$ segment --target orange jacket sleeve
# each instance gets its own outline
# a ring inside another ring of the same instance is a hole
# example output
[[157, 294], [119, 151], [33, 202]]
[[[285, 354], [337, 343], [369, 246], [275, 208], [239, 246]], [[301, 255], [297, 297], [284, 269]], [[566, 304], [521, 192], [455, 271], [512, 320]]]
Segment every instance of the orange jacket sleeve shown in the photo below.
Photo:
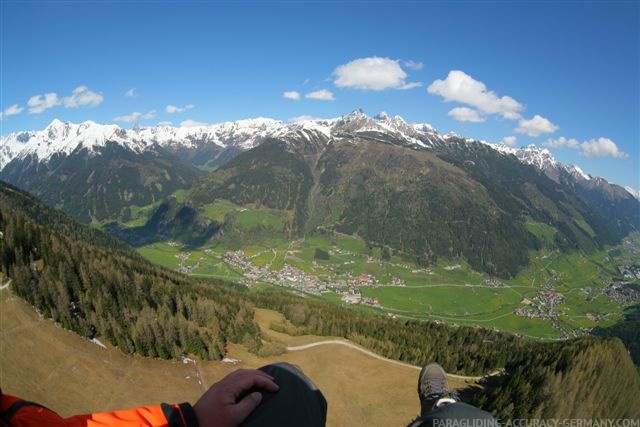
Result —
[[36, 403], [26, 401], [13, 396], [2, 394], [0, 390], [0, 426], [29, 427], [40, 426], [63, 427], [104, 427], [108, 426], [127, 427], [198, 427], [197, 419], [192, 407], [187, 403], [173, 405], [165, 404], [157, 406], [148, 406], [138, 407], [133, 409], [73, 416], [69, 418], [63, 418], [56, 413]]

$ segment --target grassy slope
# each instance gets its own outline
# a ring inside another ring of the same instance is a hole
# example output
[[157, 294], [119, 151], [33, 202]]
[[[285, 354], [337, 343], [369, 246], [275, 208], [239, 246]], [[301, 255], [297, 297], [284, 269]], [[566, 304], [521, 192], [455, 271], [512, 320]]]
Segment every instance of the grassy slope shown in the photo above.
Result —
[[[329, 402], [328, 426], [370, 425], [374, 426], [405, 425], [417, 412], [420, 407], [414, 390], [418, 371], [377, 360], [351, 349], [337, 346], [323, 346], [273, 357], [261, 358], [250, 354], [239, 345], [230, 345], [229, 357], [243, 359], [235, 368], [220, 362], [197, 362], [197, 370], [190, 364], [124, 355], [113, 347], [103, 350], [74, 334], [55, 326], [51, 321], [39, 319], [34, 310], [21, 300], [2, 290], [0, 294], [0, 346], [3, 350], [0, 362], [0, 381], [5, 392], [16, 394], [41, 403], [66, 415], [103, 410], [110, 410], [161, 402], [195, 401], [203, 390], [237, 367], [257, 367], [280, 359], [297, 364], [316, 382]], [[267, 339], [292, 344], [301, 344], [327, 338], [325, 337], [293, 337], [271, 331], [265, 335]], [[273, 321], [281, 321], [281, 315], [265, 310], [258, 310], [256, 319], [265, 329]], [[198, 371], [204, 380], [204, 387], [198, 384]], [[464, 381], [453, 385], [464, 386]]]

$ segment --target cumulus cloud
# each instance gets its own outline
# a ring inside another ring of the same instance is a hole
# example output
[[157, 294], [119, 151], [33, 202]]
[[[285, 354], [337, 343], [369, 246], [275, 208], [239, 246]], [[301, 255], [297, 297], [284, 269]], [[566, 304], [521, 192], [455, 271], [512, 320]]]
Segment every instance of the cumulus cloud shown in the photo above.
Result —
[[458, 121], [477, 122], [484, 122], [485, 120], [477, 111], [466, 107], [456, 107], [448, 112], [448, 115]]
[[629, 155], [619, 150], [615, 142], [608, 138], [601, 137], [599, 138], [586, 141], [580, 144], [580, 155], [587, 157], [603, 157], [610, 156], [616, 158], [628, 158]]
[[124, 95], [126, 97], [132, 97], [136, 96], [136, 90], [135, 88], [131, 88], [125, 92]]
[[313, 120], [322, 120], [322, 119], [308, 115], [300, 115], [302, 116], [297, 116], [289, 118], [288, 121], [293, 123], [298, 122]]
[[179, 107], [172, 105], [167, 105], [165, 109], [166, 112], [172, 114], [177, 113], [181, 113], [183, 112], [194, 108], [194, 104], [188, 104], [183, 107]]
[[407, 60], [409, 61], [404, 61], [403, 64], [405, 67], [411, 70], [417, 71], [422, 69], [424, 65], [422, 62], [412, 61], [414, 60]]
[[26, 102], [29, 107], [29, 114], [38, 114], [61, 103], [56, 93], [53, 92], [40, 95], [34, 95]]
[[96, 106], [102, 103], [104, 99], [102, 95], [92, 91], [86, 86], [79, 86], [72, 91], [71, 95], [61, 98], [58, 97], [57, 93], [53, 92], [33, 96], [26, 102], [29, 107], [29, 114], [37, 114], [55, 106], [62, 105], [66, 108], [78, 108], [84, 106]]
[[286, 91], [283, 93], [283, 97], [286, 99], [295, 100], [299, 100], [301, 96], [299, 92], [295, 91]]
[[413, 82], [409, 83], [406, 83], [406, 84], [402, 86], [397, 88], [397, 89], [402, 90], [407, 90], [419, 87], [422, 87], [423, 84], [420, 82]]
[[[343, 87], [362, 90], [370, 90], [379, 91], [387, 89], [408, 89], [419, 87], [422, 83], [406, 83], [407, 74], [400, 65], [398, 60], [394, 60], [389, 58], [373, 57], [359, 58], [339, 66], [334, 70], [333, 74], [335, 78], [334, 83], [337, 87]], [[415, 65], [418, 63], [411, 63]]]
[[104, 98], [101, 94], [92, 91], [86, 86], [79, 86], [73, 90], [71, 95], [66, 97], [62, 98], [62, 103], [65, 108], [77, 108], [83, 106], [96, 106], [102, 103]]
[[445, 80], [436, 80], [426, 89], [429, 93], [440, 96], [447, 102], [454, 101], [466, 104], [485, 114], [498, 114], [507, 119], [514, 120], [520, 118], [520, 113], [524, 107], [516, 100], [508, 96], [504, 96], [500, 97], [492, 91], [488, 90], [486, 86], [483, 82], [476, 80], [462, 71], [458, 70], [451, 70]]
[[191, 127], [204, 126], [208, 126], [208, 124], [203, 122], [196, 121], [191, 119], [189, 119], [182, 121], [180, 124], [181, 127]]
[[517, 138], [514, 136], [507, 136], [498, 142], [498, 144], [502, 144], [510, 147], [514, 147], [517, 143]]
[[143, 119], [148, 120], [155, 118], [156, 114], [156, 110], [152, 110], [147, 113], [143, 115], [142, 116]]
[[0, 119], [2, 119], [9, 116], [20, 114], [23, 110], [24, 108], [17, 104], [13, 104], [5, 109], [4, 111], [0, 112]]
[[113, 120], [117, 122], [123, 122], [127, 123], [137, 121], [138, 119], [149, 120], [155, 118], [156, 114], [156, 110], [152, 110], [145, 114], [138, 112], [134, 112], [128, 115], [120, 116], [114, 118]]
[[306, 94], [305, 98], [309, 99], [325, 101], [331, 101], [335, 100], [334, 94], [330, 91], [325, 89], [321, 89], [321, 90], [314, 91]]
[[528, 120], [524, 119], [519, 119], [518, 126], [515, 130], [515, 132], [526, 134], [533, 137], [537, 137], [543, 134], [552, 133], [560, 128], [554, 124], [547, 119], [539, 115], [535, 115], [532, 119]]
[[579, 154], [586, 157], [603, 157], [610, 156], [616, 158], [628, 158], [628, 154], [620, 151], [615, 142], [609, 138], [603, 137], [595, 139], [595, 138], [582, 142], [572, 138], [560, 137], [556, 139], [549, 139], [543, 142], [543, 146], [554, 148], [569, 148], [579, 150]]
[[172, 122], [170, 121], [162, 121], [157, 123], [157, 126], [172, 126]]
[[556, 148], [572, 148], [577, 149], [580, 144], [578, 140], [572, 138], [568, 139], [562, 136], [556, 139], [549, 139], [543, 142], [542, 145], [547, 147]]

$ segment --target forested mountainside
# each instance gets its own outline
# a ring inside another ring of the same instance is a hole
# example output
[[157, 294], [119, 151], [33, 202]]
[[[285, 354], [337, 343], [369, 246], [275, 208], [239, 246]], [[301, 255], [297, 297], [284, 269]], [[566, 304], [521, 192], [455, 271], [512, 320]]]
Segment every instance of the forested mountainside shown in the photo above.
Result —
[[[149, 264], [134, 256], [116, 240], [79, 224], [66, 215], [47, 208], [21, 191], [2, 183], [0, 189], [0, 257], [3, 276], [11, 280], [11, 288], [46, 316], [83, 336], [108, 340], [123, 351], [155, 357], [172, 358], [187, 353], [206, 359], [220, 359], [225, 353], [227, 342], [238, 342], [255, 352], [262, 345], [257, 325], [253, 321], [253, 306], [275, 309], [283, 313], [293, 325], [292, 334], [307, 333], [345, 337], [385, 356], [415, 364], [437, 361], [453, 373], [480, 374], [506, 367], [500, 386], [478, 395], [476, 403], [500, 416], [509, 418], [522, 416], [636, 418], [640, 388], [637, 372], [625, 348], [618, 340], [593, 337], [554, 343], [540, 343], [481, 328], [448, 326], [443, 324], [395, 319], [357, 312], [335, 305], [274, 290], [248, 292], [215, 282], [200, 282]], [[84, 239], [97, 237], [101, 244], [95, 245]], [[71, 237], [64, 235], [64, 230], [78, 229]]]
[[[253, 349], [260, 347], [259, 329], [253, 321], [253, 308], [245, 300], [222, 288], [202, 285], [184, 276], [154, 266], [134, 255], [119, 242], [100, 231], [90, 229], [74, 221], [65, 214], [54, 212], [18, 190], [3, 183], [0, 187], [0, 246], [2, 273], [11, 280], [11, 287], [45, 316], [51, 318], [66, 328], [88, 338], [100, 337], [116, 345], [126, 353], [136, 352], [146, 356], [173, 358], [184, 352], [208, 359], [222, 359], [228, 341], [243, 342]], [[29, 213], [38, 211], [38, 215], [30, 216]], [[67, 234], [65, 230], [76, 230]]]
[[[262, 118], [187, 128], [175, 128], [168, 126], [124, 128], [90, 122], [76, 124], [54, 120], [44, 131], [11, 134], [0, 141], [0, 177], [85, 222], [101, 223], [128, 219], [135, 209], [160, 201], [177, 190], [192, 187], [184, 206], [195, 209], [216, 199], [227, 199], [239, 204], [257, 203], [294, 212], [284, 232], [289, 237], [312, 233], [320, 227], [361, 235], [373, 246], [408, 256], [421, 263], [431, 263], [438, 257], [464, 257], [477, 270], [504, 277], [512, 277], [527, 261], [528, 252], [541, 244], [527, 229], [527, 224], [542, 223], [555, 228], [554, 242], [561, 251], [590, 250], [618, 240], [640, 227], [640, 202], [628, 191], [601, 178], [588, 175], [575, 165], [562, 165], [546, 150], [531, 146], [516, 149], [449, 134], [443, 136], [427, 124], [411, 124], [385, 114], [370, 118], [358, 109], [350, 114], [327, 120], [309, 120], [289, 124]], [[189, 220], [206, 229], [206, 239], [222, 228], [192, 216], [176, 222], [187, 234]], [[162, 234], [180, 236], [171, 230], [172, 219], [164, 212]], [[214, 168], [219, 168], [198, 182], [197, 177]], [[174, 212], [183, 215], [190, 213], [177, 207]]]
[[474, 395], [473, 403], [489, 410], [502, 419], [521, 419], [525, 418], [548, 419], [638, 419], [640, 415], [640, 378], [623, 344], [618, 340], [605, 340], [590, 338], [583, 338], [561, 343], [540, 344], [524, 358], [516, 358], [507, 364], [504, 376], [487, 387], [485, 391]]
[[34, 155], [16, 159], [5, 166], [0, 173], [0, 178], [34, 194], [50, 205], [58, 207], [84, 223], [95, 222], [126, 216], [131, 206], [140, 206], [149, 204], [161, 199], [179, 189], [187, 186], [202, 174], [195, 166], [185, 163], [159, 146], [153, 146], [139, 152], [115, 143], [106, 144], [91, 151], [86, 148], [78, 148], [67, 154], [57, 153], [46, 161], [41, 161]]
[[[217, 170], [195, 182], [184, 198], [183, 205], [196, 210], [221, 198], [241, 205], [250, 203], [293, 212], [284, 233], [289, 237], [313, 233], [320, 229], [360, 235], [371, 246], [412, 258], [420, 264], [433, 263], [438, 257], [466, 259], [474, 269], [502, 277], [513, 277], [528, 261], [529, 251], [539, 249], [543, 243], [527, 229], [529, 223], [542, 223], [554, 228], [553, 244], [563, 252], [578, 250], [589, 252], [620, 240], [630, 231], [639, 228], [639, 218], [620, 212], [615, 222], [604, 216], [564, 184], [555, 181], [533, 166], [522, 164], [514, 155], [502, 153], [484, 144], [453, 138], [429, 150], [399, 144], [378, 134], [350, 134], [324, 145], [302, 139], [272, 139], [253, 149], [242, 153]], [[623, 202], [640, 206], [629, 194]]]

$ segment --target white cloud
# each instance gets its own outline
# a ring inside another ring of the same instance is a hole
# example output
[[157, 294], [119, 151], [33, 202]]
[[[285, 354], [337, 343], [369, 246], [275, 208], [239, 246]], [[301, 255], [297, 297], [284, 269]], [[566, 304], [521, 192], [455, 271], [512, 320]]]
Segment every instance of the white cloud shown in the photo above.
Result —
[[162, 121], [157, 123], [157, 126], [172, 126], [172, 122], [170, 121]]
[[55, 106], [62, 105], [66, 108], [77, 108], [83, 106], [96, 106], [102, 103], [104, 99], [102, 95], [92, 91], [86, 86], [79, 86], [72, 91], [71, 95], [64, 97], [60, 99], [57, 94], [53, 92], [40, 95], [33, 96], [26, 102], [29, 107], [29, 114], [37, 114]]
[[295, 91], [286, 91], [283, 93], [283, 97], [286, 99], [295, 100], [299, 100], [301, 96], [299, 92]]
[[47, 94], [33, 96], [26, 102], [29, 107], [29, 114], [37, 114], [42, 112], [48, 109], [60, 104], [60, 101], [56, 93], [45, 93]]
[[397, 89], [402, 90], [407, 90], [423, 86], [423, 83], [419, 82], [412, 82], [410, 83], [406, 83], [406, 84], [402, 86], [397, 88]]
[[507, 136], [505, 137], [497, 143], [499, 144], [503, 144], [507, 146], [514, 147], [517, 143], [517, 138], [514, 136]]
[[599, 138], [586, 141], [580, 144], [580, 155], [587, 157], [601, 157], [610, 156], [616, 158], [628, 158], [629, 155], [619, 150], [615, 142], [608, 138], [601, 137]]
[[308, 115], [300, 115], [302, 116], [297, 116], [289, 118], [288, 121], [291, 122], [299, 122], [313, 120], [322, 120], [322, 119]]
[[2, 112], [0, 112], [0, 119], [2, 119], [9, 116], [20, 114], [24, 109], [24, 108], [17, 104], [15, 104], [8, 107]]
[[165, 109], [166, 112], [171, 114], [176, 113], [181, 113], [183, 112], [194, 108], [194, 104], [188, 104], [183, 107], [179, 107], [172, 105], [167, 105]]
[[462, 71], [458, 70], [451, 70], [445, 80], [436, 80], [426, 89], [429, 93], [441, 96], [446, 101], [453, 101], [463, 103], [475, 108], [480, 112], [486, 114], [498, 114], [507, 119], [514, 120], [520, 118], [520, 113], [523, 109], [522, 105], [514, 99], [508, 96], [504, 96], [500, 97], [492, 91], [488, 90], [485, 84], [473, 78]]
[[417, 71], [422, 69], [425, 65], [421, 62], [413, 61], [414, 60], [403, 61], [403, 65], [407, 68], [411, 70]]
[[203, 122], [199, 122], [191, 119], [189, 119], [182, 121], [180, 124], [181, 127], [191, 127], [204, 126], [208, 126], [208, 124]]
[[156, 114], [156, 110], [152, 110], [147, 113], [143, 115], [142, 114], [142, 119], [149, 120], [155, 118]]
[[542, 145], [547, 147], [556, 148], [572, 148], [577, 149], [580, 144], [578, 140], [574, 139], [568, 139], [562, 136], [556, 139], [549, 139], [543, 142]]
[[448, 112], [448, 115], [458, 121], [477, 122], [484, 122], [485, 120], [477, 111], [466, 107], [456, 107]]
[[332, 92], [328, 90], [324, 89], [320, 90], [319, 90], [308, 93], [305, 96], [305, 98], [309, 99], [325, 101], [331, 101], [335, 100], [335, 98]]
[[149, 120], [155, 118], [156, 114], [156, 110], [152, 110], [145, 114], [138, 112], [134, 112], [128, 115], [115, 117], [113, 120], [117, 122], [123, 122], [127, 123], [137, 121], [138, 119]]
[[568, 148], [580, 150], [580, 155], [587, 157], [603, 157], [610, 156], [616, 158], [628, 158], [628, 154], [619, 150], [615, 142], [608, 138], [602, 137], [582, 142], [572, 138], [560, 137], [556, 139], [549, 139], [543, 142], [543, 146], [555, 148]]
[[142, 113], [138, 112], [134, 112], [128, 115], [114, 117], [113, 120], [117, 122], [126, 122], [126, 123], [135, 121], [141, 117]]
[[515, 132], [526, 134], [533, 137], [536, 137], [546, 133], [553, 133], [560, 128], [554, 124], [547, 119], [539, 115], [535, 115], [532, 119], [528, 120], [524, 119], [519, 119], [518, 126], [515, 130]]
[[65, 108], [77, 108], [81, 106], [96, 106], [102, 103], [104, 99], [102, 95], [92, 91], [86, 86], [79, 86], [73, 90], [71, 95], [66, 97], [62, 98], [62, 103]]
[[136, 89], [134, 88], [132, 88], [128, 90], [124, 93], [125, 98], [126, 97], [132, 97], [136, 96]]
[[393, 60], [389, 58], [373, 57], [367, 58], [359, 58], [337, 67], [332, 74], [335, 76], [334, 84], [338, 87], [343, 87], [362, 90], [370, 90], [379, 91], [387, 89], [409, 89], [417, 87], [422, 83], [406, 83], [407, 74], [401, 67], [398, 60]]

